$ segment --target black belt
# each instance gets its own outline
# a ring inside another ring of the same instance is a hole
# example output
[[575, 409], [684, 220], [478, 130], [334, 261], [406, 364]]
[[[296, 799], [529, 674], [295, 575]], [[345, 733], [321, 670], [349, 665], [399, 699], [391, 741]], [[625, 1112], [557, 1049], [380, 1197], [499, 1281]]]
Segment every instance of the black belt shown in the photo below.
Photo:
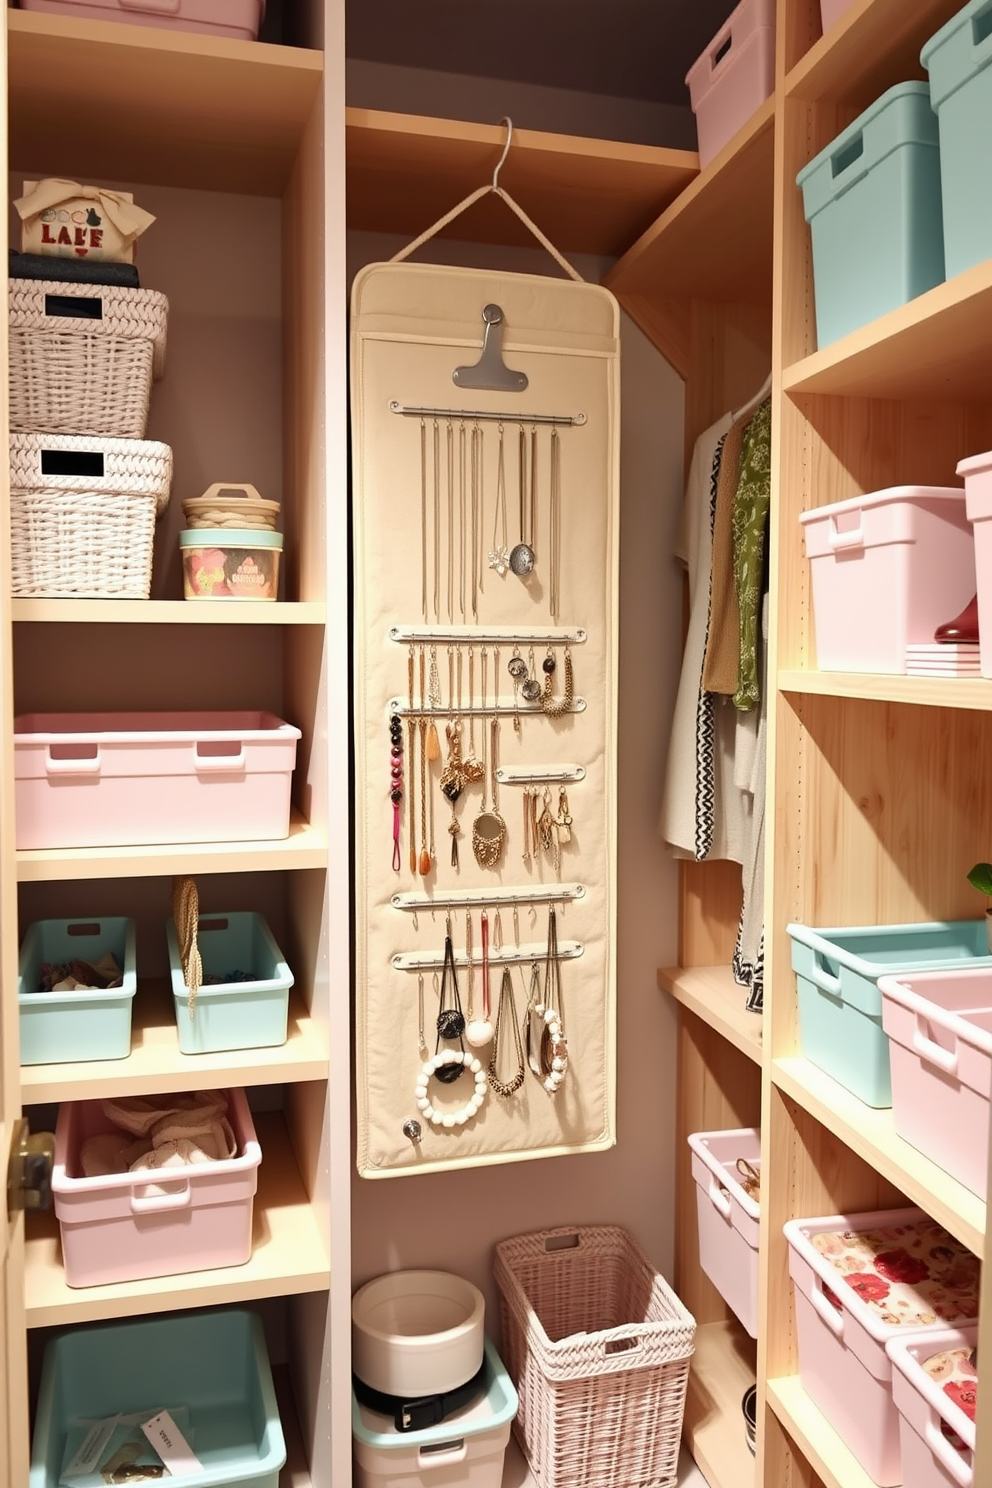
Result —
[[484, 1385], [486, 1366], [484, 1361], [478, 1372], [466, 1383], [453, 1390], [411, 1399], [378, 1391], [353, 1375], [353, 1382], [356, 1398], [361, 1405], [378, 1413], [392, 1416], [397, 1431], [401, 1433], [423, 1430], [441, 1423], [456, 1411], [469, 1404], [481, 1391]]

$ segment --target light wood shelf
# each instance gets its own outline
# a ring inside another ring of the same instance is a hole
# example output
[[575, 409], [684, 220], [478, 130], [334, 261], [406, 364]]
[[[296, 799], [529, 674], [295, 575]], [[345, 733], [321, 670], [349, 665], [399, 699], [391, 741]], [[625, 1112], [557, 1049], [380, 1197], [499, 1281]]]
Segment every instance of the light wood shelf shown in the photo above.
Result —
[[210, 603], [160, 600], [32, 599], [14, 598], [11, 605], [14, 622], [92, 624], [242, 625], [323, 625], [326, 621], [326, 605], [321, 602], [280, 602], [246, 601]]
[[785, 693], [814, 695], [861, 700], [870, 700], [979, 711], [992, 710], [992, 680], [981, 678], [933, 678], [913, 676], [848, 673], [797, 669], [779, 671], [779, 689]]
[[220, 38], [183, 31], [7, 10], [10, 155], [13, 162], [51, 161], [59, 171], [82, 180], [120, 180], [274, 196], [282, 195], [320, 87], [324, 56], [316, 51]]
[[272, 1373], [280, 1419], [286, 1444], [287, 1458], [279, 1477], [279, 1488], [312, 1488], [312, 1480], [302, 1440], [296, 1405], [287, 1366], [274, 1366]]
[[842, 1439], [810, 1399], [797, 1376], [791, 1376], [768, 1380], [766, 1389], [767, 1399], [779, 1420], [798, 1445], [826, 1488], [877, 1488], [874, 1483]]
[[113, 877], [153, 877], [179, 873], [240, 873], [326, 867], [327, 854], [324, 836], [294, 811], [288, 838], [263, 842], [178, 844], [126, 847], [22, 850], [16, 853], [17, 877], [19, 882], [60, 881]]
[[[511, 150], [499, 176], [502, 184], [561, 250], [615, 256], [624, 250], [698, 174], [698, 156], [692, 152], [514, 129]], [[504, 127], [353, 108], [346, 109], [348, 227], [415, 236], [449, 210], [454, 204], [490, 179], [506, 140]], [[489, 243], [534, 245], [534, 240], [506, 205], [490, 196], [448, 230], [456, 238]]]
[[785, 81], [785, 94], [815, 101], [832, 101], [865, 107], [895, 83], [927, 76], [919, 61], [922, 44], [961, 8], [957, 0], [875, 0], [854, 0], [853, 4], [788, 74]]
[[318, 1223], [303, 1183], [286, 1126], [279, 1113], [256, 1113], [253, 1118], [262, 1152], [253, 1212], [253, 1255], [244, 1266], [194, 1272], [187, 1275], [74, 1289], [66, 1286], [61, 1259], [58, 1224], [53, 1208], [28, 1225], [25, 1247], [25, 1301], [28, 1327], [64, 1325], [207, 1305], [234, 1304], [261, 1298], [327, 1290], [330, 1284], [329, 1266]]
[[754, 1459], [747, 1447], [742, 1402], [745, 1391], [755, 1383], [756, 1345], [736, 1322], [714, 1322], [697, 1328], [686, 1399], [684, 1441], [711, 1488], [747, 1488], [755, 1479]]
[[772, 1079], [778, 1087], [872, 1167], [981, 1258], [985, 1248], [986, 1204], [896, 1133], [892, 1108], [872, 1109], [805, 1058], [776, 1059], [772, 1064]]
[[992, 342], [986, 332], [992, 316], [992, 260], [987, 260], [785, 369], [783, 376], [784, 392], [794, 395], [809, 393], [899, 400], [925, 397], [936, 401], [985, 402], [992, 377]]
[[726, 1039], [750, 1059], [760, 1064], [762, 1057], [762, 1019], [760, 1014], [748, 1012], [745, 1006], [746, 990], [736, 983], [729, 967], [724, 966], [686, 968], [680, 967], [665, 968], [658, 971], [658, 983], [660, 987]]
[[180, 1052], [171, 988], [166, 981], [141, 981], [133, 1003], [131, 1053], [126, 1059], [21, 1067], [21, 1087], [24, 1104], [99, 1098], [111, 1091], [115, 1096], [166, 1093], [215, 1087], [226, 1088], [327, 1079], [328, 1054], [325, 1037], [310, 1015], [298, 990], [290, 990], [287, 1042], [281, 1046], [188, 1056]]

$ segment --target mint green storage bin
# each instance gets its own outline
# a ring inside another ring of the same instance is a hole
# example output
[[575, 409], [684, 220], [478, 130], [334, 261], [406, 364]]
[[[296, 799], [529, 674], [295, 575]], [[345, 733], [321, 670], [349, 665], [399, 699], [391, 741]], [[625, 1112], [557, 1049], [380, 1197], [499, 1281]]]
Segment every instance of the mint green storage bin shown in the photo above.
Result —
[[[29, 926], [19, 953], [18, 992], [20, 1034], [20, 1062], [25, 1065], [123, 1059], [130, 1055], [132, 1010], [136, 987], [135, 926], [132, 919], [120, 917], [36, 921]], [[62, 992], [39, 992], [42, 964], [81, 959], [93, 963], [110, 951], [124, 974], [121, 988]]]
[[174, 920], [167, 921], [168, 952], [180, 1051], [185, 1054], [198, 1054], [283, 1045], [287, 1038], [289, 991], [295, 980], [262, 915], [252, 912], [200, 914], [197, 938], [204, 976], [226, 977], [235, 970], [254, 972], [253, 980], [201, 985], [190, 1017], [188, 989], [184, 978]]
[[924, 45], [920, 58], [928, 73], [932, 108], [938, 117], [942, 189], [942, 210], [947, 278], [957, 274], [992, 256], [992, 43], [992, 0], [972, 0]]
[[286, 1450], [261, 1323], [253, 1313], [232, 1309], [167, 1316], [71, 1330], [54, 1338], [46, 1345], [32, 1443], [29, 1488], [58, 1488], [70, 1422], [80, 1419], [96, 1419], [148, 1410], [149, 1418], [159, 1409], [188, 1408], [192, 1449], [202, 1468], [164, 1480], [188, 1488], [277, 1488]]
[[877, 984], [882, 975], [958, 966], [991, 967], [985, 919], [972, 921], [816, 929], [793, 923], [786, 927], [792, 941], [792, 966], [796, 973], [802, 1054], [868, 1105], [881, 1109], [892, 1105], [888, 1038], [882, 1027], [883, 1000]]
[[818, 346], [823, 347], [918, 296], [944, 280], [944, 263], [938, 130], [926, 82], [906, 82], [890, 89], [798, 173], [797, 182], [803, 193], [805, 217], [811, 228]]

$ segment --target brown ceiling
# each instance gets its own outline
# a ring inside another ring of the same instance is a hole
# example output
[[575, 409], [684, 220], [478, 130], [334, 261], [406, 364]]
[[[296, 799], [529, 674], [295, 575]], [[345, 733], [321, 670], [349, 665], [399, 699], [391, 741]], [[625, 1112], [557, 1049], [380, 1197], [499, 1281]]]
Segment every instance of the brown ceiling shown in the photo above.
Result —
[[347, 0], [347, 55], [354, 59], [537, 84], [619, 97], [686, 105], [685, 74], [734, 7], [734, 0]]

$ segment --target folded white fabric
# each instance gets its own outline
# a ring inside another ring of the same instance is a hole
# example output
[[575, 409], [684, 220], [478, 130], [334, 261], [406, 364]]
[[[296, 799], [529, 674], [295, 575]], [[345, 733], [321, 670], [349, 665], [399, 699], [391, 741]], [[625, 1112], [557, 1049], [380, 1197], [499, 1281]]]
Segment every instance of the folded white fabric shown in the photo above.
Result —
[[119, 1130], [94, 1136], [81, 1143], [80, 1161], [84, 1177], [93, 1177], [132, 1171], [205, 1164], [237, 1156], [237, 1141], [225, 1114], [229, 1103], [222, 1091], [209, 1091], [147, 1097], [126, 1097], [102, 1102], [103, 1113]]

